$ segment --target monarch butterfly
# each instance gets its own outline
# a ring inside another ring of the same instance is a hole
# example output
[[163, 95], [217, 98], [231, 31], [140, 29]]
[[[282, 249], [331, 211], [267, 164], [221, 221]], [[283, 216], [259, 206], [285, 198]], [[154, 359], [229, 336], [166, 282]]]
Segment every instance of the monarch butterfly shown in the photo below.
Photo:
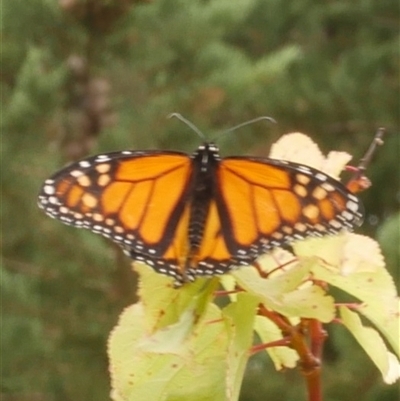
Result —
[[58, 172], [44, 182], [39, 197], [39, 205], [50, 216], [68, 224], [89, 229], [117, 242], [132, 259], [146, 263], [156, 271], [174, 277], [176, 286], [202, 275], [209, 276], [224, 274], [236, 266], [250, 264], [260, 255], [294, 240], [334, 233], [360, 225], [363, 213], [360, 201], [339, 182], [320, 171], [297, 163], [258, 157], [220, 157], [218, 147], [213, 143], [204, 143], [191, 155], [173, 151], [124, 151], [98, 155], [74, 163]]

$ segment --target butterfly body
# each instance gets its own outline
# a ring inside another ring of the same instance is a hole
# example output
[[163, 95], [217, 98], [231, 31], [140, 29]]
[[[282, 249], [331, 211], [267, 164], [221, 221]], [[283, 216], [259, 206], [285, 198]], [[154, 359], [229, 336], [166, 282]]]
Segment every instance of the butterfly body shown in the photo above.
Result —
[[204, 229], [211, 201], [215, 195], [214, 190], [215, 186], [213, 172], [218, 162], [219, 156], [217, 149], [213, 145], [207, 144], [198, 149], [192, 156], [193, 174], [192, 184], [189, 190], [187, 202], [190, 212], [187, 236], [189, 243], [189, 251], [185, 265], [185, 271], [191, 268], [196, 268], [195, 256], [201, 244], [204, 233]]
[[238, 157], [221, 158], [217, 146], [211, 143], [204, 143], [190, 156], [184, 153], [168, 151], [124, 151], [95, 156], [72, 164], [45, 181], [39, 197], [39, 205], [49, 215], [74, 226], [87, 228], [120, 244], [132, 259], [144, 262], [159, 272], [173, 277], [178, 284], [203, 275], [209, 276], [226, 273], [236, 266], [249, 264], [260, 255], [291, 241], [313, 236], [333, 234], [360, 224], [362, 215], [362, 204], [340, 182], [313, 168], [294, 163], [266, 158]]

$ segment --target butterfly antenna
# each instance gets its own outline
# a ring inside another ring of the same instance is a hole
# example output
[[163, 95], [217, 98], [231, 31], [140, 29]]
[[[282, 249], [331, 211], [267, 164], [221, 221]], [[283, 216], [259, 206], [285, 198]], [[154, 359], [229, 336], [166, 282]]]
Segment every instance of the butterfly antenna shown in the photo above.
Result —
[[167, 118], [171, 118], [174, 117], [178, 119], [184, 123], [189, 127], [195, 132], [198, 134], [201, 139], [205, 140], [205, 135], [191, 122], [185, 118], [179, 113], [172, 113], [168, 115]]
[[245, 126], [250, 125], [259, 121], [263, 120], [267, 120], [275, 124], [277, 123], [277, 121], [271, 117], [267, 116], [261, 116], [248, 121], [244, 122], [226, 130], [218, 134], [218, 138], [221, 135], [223, 135], [236, 130]]

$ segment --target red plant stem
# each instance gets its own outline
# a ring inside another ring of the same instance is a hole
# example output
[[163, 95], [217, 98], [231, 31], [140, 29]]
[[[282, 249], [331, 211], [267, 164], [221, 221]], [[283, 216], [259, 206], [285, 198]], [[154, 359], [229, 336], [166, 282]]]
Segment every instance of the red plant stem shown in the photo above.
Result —
[[218, 319], [210, 320], [205, 323], [208, 324], [212, 324], [219, 323], [224, 321], [224, 319], [220, 318]]
[[359, 171], [358, 167], [350, 165], [346, 165], [345, 167], [345, 171], [351, 172], [354, 173], [358, 173]]
[[[300, 329], [295, 332], [292, 337], [292, 346], [298, 353], [300, 357], [300, 362], [302, 374], [305, 378], [308, 392], [309, 401], [322, 401], [321, 374], [321, 359], [323, 342], [326, 336], [321, 323], [314, 319], [301, 319]], [[307, 344], [305, 334], [308, 330], [311, 342], [311, 347]]]
[[218, 290], [214, 292], [214, 296], [224, 296], [232, 294], [236, 294], [245, 291], [242, 289], [236, 289], [234, 290]]
[[315, 319], [310, 319], [308, 322], [310, 336], [311, 344], [311, 351], [315, 358], [317, 358], [321, 361], [323, 350], [323, 346], [325, 341], [327, 337], [327, 334], [323, 327], [321, 322]]
[[259, 304], [259, 314], [266, 317], [275, 323], [281, 330], [284, 334], [291, 331], [292, 327], [291, 323], [283, 316], [282, 316], [275, 312], [269, 311], [263, 304]]
[[[305, 378], [308, 392], [308, 401], [322, 401], [321, 372], [321, 360], [323, 345], [326, 337], [326, 333], [322, 326], [322, 323], [314, 319], [302, 319], [300, 325], [293, 326], [287, 318], [275, 312], [270, 311], [261, 304], [259, 306], [259, 314], [266, 317], [274, 322], [281, 330], [285, 337], [279, 341], [259, 345], [252, 348], [250, 352], [254, 353], [262, 349], [274, 346], [290, 346], [299, 354], [301, 371]], [[310, 339], [310, 345], [307, 343]]]
[[268, 348], [280, 346], [289, 346], [290, 344], [290, 339], [289, 337], [285, 337], [285, 338], [267, 343], [260, 344], [253, 346], [250, 350], [250, 354], [253, 355], [260, 351], [264, 350]]
[[255, 261], [252, 265], [256, 268], [261, 278], [267, 278], [272, 274], [277, 271], [281, 270], [285, 267], [291, 264], [296, 262], [298, 259], [295, 257], [293, 257], [293, 259], [281, 264], [280, 265], [277, 261], [277, 267], [269, 271], [264, 271], [259, 263]]
[[319, 366], [318, 368], [312, 369], [314, 370], [307, 375], [303, 372], [304, 377], [305, 375], [307, 385], [308, 393], [308, 400], [311, 401], [322, 401], [321, 375], [321, 371]]
[[362, 307], [364, 305], [360, 303], [335, 303], [336, 308], [337, 307], [341, 306], [345, 306], [351, 309], [358, 309]]

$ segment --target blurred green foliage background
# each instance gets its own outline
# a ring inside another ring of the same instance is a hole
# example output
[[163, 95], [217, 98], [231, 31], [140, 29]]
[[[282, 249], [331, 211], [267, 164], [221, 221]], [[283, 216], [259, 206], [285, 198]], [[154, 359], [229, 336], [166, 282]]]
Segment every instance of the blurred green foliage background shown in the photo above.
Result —
[[[231, 126], [262, 115], [270, 115], [279, 122], [273, 126], [261, 122], [217, 139], [223, 154], [250, 154], [267, 155], [270, 144], [285, 132], [302, 131], [311, 136], [326, 153], [332, 149], [352, 152], [356, 165], [379, 126], [387, 127], [388, 135], [368, 173], [374, 185], [361, 195], [368, 213], [360, 232], [380, 239], [392, 276], [399, 277], [399, 204], [400, 200], [399, 179], [399, 5], [397, 0], [149, 0], [3, 0], [2, 5], [2, 206], [1, 210], [2, 232], [2, 401], [64, 401], [109, 400], [106, 344], [108, 335], [123, 307], [135, 301], [136, 280], [127, 260], [113, 244], [86, 231], [68, 227], [46, 217], [35, 205], [41, 182], [67, 162], [95, 153], [125, 149], [174, 149], [192, 152], [199, 143], [199, 138], [179, 121], [165, 119], [170, 112], [179, 112], [196, 124], [208, 137]], [[323, 374], [326, 401], [395, 401], [398, 388], [384, 386], [378, 372], [343, 327], [330, 327]], [[264, 354], [251, 358], [240, 401], [301, 401], [306, 399], [299, 371], [276, 373]]]

